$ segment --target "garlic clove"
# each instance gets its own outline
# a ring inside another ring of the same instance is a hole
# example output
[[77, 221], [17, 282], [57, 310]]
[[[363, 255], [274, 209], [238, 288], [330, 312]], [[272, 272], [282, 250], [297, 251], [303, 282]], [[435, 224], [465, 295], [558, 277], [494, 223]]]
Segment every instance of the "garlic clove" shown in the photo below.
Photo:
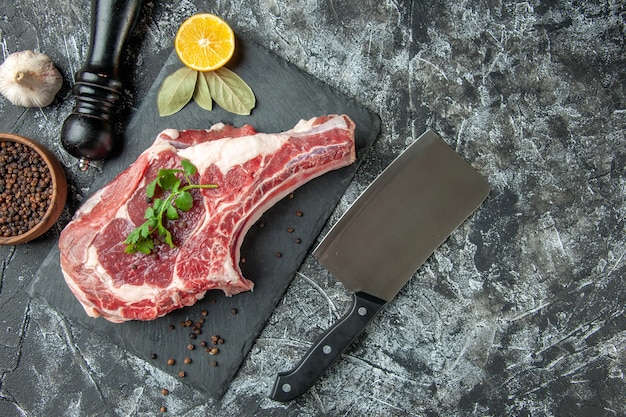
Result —
[[53, 62], [47, 55], [29, 50], [11, 53], [0, 66], [0, 93], [16, 106], [31, 107], [44, 107], [51, 104], [62, 85], [63, 79]]

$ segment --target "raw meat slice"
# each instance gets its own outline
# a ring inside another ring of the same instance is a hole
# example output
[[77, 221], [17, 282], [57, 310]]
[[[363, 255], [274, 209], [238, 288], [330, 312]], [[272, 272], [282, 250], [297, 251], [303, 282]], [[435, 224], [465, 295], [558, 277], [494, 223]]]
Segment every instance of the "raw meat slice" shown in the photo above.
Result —
[[[176, 309], [193, 304], [210, 289], [219, 289], [229, 296], [253, 289], [253, 283], [242, 276], [239, 266], [241, 244], [249, 228], [269, 207], [304, 183], [327, 172], [350, 164], [355, 160], [354, 124], [346, 115], [330, 115], [299, 122], [292, 130], [276, 134], [257, 133], [249, 124], [240, 128], [218, 124], [207, 130], [164, 130], [149, 148], [129, 167], [85, 202], [62, 232], [59, 241], [62, 271], [66, 282], [89, 316], [101, 316], [112, 322], [132, 320], [152, 320]], [[219, 185], [216, 189], [193, 190], [194, 204], [188, 212], [181, 213], [181, 218], [165, 225], [173, 234], [175, 249], [160, 242], [151, 255], [125, 253], [125, 237], [142, 222], [147, 205], [145, 189], [161, 168], [180, 168], [180, 159], [189, 159], [199, 170], [193, 182]]]

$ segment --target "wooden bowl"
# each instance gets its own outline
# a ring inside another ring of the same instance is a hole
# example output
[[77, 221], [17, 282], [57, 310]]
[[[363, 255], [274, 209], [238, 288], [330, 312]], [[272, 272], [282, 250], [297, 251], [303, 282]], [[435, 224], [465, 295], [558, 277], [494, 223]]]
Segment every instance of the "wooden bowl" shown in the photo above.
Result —
[[46, 164], [51, 175], [52, 185], [52, 194], [46, 212], [36, 225], [25, 232], [18, 235], [6, 236], [0, 236], [0, 245], [16, 245], [30, 241], [40, 236], [51, 228], [58, 219], [64, 208], [67, 196], [67, 182], [64, 170], [52, 153], [41, 144], [23, 136], [0, 132], [0, 142], [18, 142], [31, 148], [37, 152]]

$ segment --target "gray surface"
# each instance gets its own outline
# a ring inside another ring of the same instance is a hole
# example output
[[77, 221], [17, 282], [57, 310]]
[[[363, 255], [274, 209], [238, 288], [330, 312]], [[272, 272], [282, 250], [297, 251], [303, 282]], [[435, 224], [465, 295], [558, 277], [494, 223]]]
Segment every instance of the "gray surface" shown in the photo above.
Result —
[[[165, 404], [169, 415], [418, 416], [456, 415], [613, 416], [626, 414], [625, 236], [626, 99], [625, 12], [623, 2], [409, 2], [314, 1], [302, 2], [147, 2], [131, 51], [127, 105], [137, 108], [169, 53], [176, 28], [184, 18], [198, 11], [214, 11], [229, 20], [235, 29], [381, 115], [382, 134], [333, 214], [335, 220], [392, 158], [430, 127], [489, 179], [493, 192], [479, 211], [444, 243], [336, 366], [306, 396], [291, 404], [279, 404], [266, 399], [276, 372], [294, 364], [321, 328], [326, 328], [349, 303], [349, 294], [309, 256], [221, 401], [213, 403], [177, 380], [28, 298], [26, 289], [59, 230], [29, 245], [0, 248], [2, 283], [0, 290], [0, 416], [154, 415]], [[85, 176], [77, 172], [76, 163], [57, 148], [57, 133], [72, 104], [68, 94], [73, 75], [84, 59], [89, 29], [89, 8], [76, 2], [5, 1], [0, 8], [0, 37], [3, 53], [32, 48], [52, 55], [67, 80], [54, 105], [44, 109], [19, 110], [0, 98], [0, 130], [36, 137], [50, 146], [68, 170], [74, 197], [61, 223], [87, 190], [98, 169]], [[160, 393], [162, 386], [172, 391], [167, 397]]]

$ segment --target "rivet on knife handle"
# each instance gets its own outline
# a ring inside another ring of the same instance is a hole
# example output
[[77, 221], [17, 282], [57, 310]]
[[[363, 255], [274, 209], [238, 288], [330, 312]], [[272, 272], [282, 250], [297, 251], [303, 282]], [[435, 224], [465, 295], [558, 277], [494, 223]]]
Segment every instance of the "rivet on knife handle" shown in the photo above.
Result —
[[367, 294], [359, 292], [353, 295], [353, 303], [349, 311], [338, 321], [325, 331], [312, 346], [294, 369], [290, 371], [278, 373], [271, 396], [274, 401], [289, 401], [294, 399], [306, 392], [323, 373], [327, 368], [331, 366], [350, 345], [357, 336], [361, 334], [365, 327], [387, 302]]

